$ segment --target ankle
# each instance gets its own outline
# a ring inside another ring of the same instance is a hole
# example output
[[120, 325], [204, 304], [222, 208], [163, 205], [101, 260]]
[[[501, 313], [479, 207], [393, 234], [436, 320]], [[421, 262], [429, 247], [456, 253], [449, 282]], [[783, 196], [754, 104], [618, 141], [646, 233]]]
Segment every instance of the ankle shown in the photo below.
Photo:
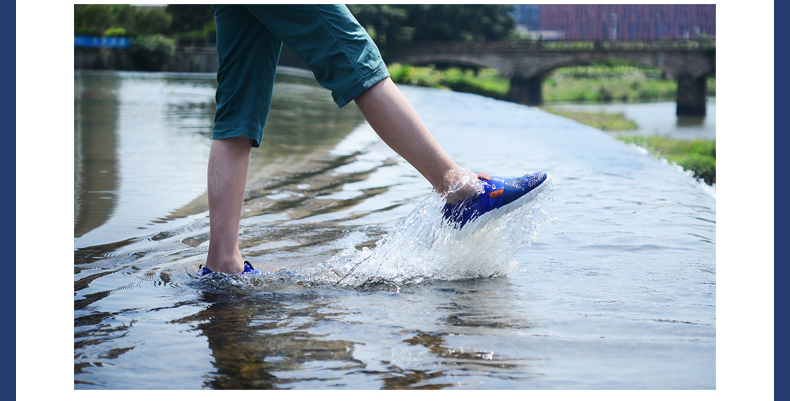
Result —
[[445, 197], [448, 203], [453, 204], [482, 192], [482, 186], [477, 178], [478, 175], [466, 169], [459, 168], [457, 169], [449, 170], [445, 175], [441, 183], [435, 189], [438, 193]]
[[239, 253], [226, 257], [215, 257], [210, 251], [206, 261], [206, 265], [211, 271], [224, 273], [239, 274], [244, 270], [244, 263], [243, 259]]

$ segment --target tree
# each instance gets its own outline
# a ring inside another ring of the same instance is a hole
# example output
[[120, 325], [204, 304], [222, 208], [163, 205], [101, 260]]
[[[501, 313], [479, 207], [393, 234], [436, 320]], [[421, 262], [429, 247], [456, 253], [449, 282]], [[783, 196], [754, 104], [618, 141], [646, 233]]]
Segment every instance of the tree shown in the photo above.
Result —
[[138, 7], [127, 4], [123, 4], [119, 5], [109, 5], [108, 7], [113, 16], [114, 16], [113, 27], [124, 28], [128, 32], [134, 32], [135, 28], [134, 24], [135, 20], [135, 15], [137, 11]]
[[172, 16], [166, 12], [164, 8], [144, 7], [136, 7], [136, 11], [134, 15], [134, 25], [135, 29], [138, 33], [150, 35], [155, 34], [160, 34], [168, 31], [172, 20]]
[[75, 5], [75, 27], [90, 28], [102, 32], [111, 26], [113, 22], [113, 16], [108, 6], [103, 4], [89, 4], [85, 5]]
[[205, 4], [196, 5], [178, 4], [170, 4], [166, 6], [165, 11], [172, 16], [171, 31], [179, 33], [190, 32], [204, 29], [214, 21], [214, 12], [212, 6]]
[[408, 45], [409, 43], [421, 41], [492, 41], [507, 39], [514, 30], [515, 23], [512, 13], [512, 5], [472, 5], [424, 4], [410, 4], [406, 5], [352, 5], [348, 6], [359, 22], [369, 30], [379, 46], [384, 48]]

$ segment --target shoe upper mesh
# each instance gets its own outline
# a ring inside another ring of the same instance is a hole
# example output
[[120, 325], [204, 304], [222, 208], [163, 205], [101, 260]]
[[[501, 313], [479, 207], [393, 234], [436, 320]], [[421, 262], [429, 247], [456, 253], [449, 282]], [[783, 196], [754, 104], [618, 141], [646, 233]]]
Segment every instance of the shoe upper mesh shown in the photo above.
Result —
[[535, 188], [545, 181], [546, 177], [546, 173], [542, 172], [540, 173], [530, 174], [511, 180], [505, 180], [504, 197], [504, 204], [509, 204]]

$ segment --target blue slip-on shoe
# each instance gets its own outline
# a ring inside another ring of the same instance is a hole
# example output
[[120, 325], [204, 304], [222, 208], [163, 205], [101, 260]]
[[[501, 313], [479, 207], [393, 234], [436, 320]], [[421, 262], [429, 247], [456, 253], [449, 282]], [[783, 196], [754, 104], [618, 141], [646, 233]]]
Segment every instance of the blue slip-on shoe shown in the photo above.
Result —
[[[545, 171], [532, 174], [528, 174], [518, 178], [507, 178], [495, 177], [485, 174], [478, 174], [478, 179], [483, 183], [483, 193], [477, 195], [458, 202], [454, 204], [446, 204], [443, 209], [444, 219], [459, 229], [463, 228], [466, 224], [478, 220], [479, 227], [494, 218], [514, 210], [532, 199], [550, 183], [550, 177]], [[479, 219], [482, 215], [486, 219]]]
[[[244, 261], [244, 270], [239, 274], [256, 274], [260, 273], [259, 271], [255, 270], [252, 266], [248, 261]], [[205, 276], [214, 273], [214, 272], [209, 269], [205, 266], [200, 265], [199, 268], [198, 275], [201, 276]]]

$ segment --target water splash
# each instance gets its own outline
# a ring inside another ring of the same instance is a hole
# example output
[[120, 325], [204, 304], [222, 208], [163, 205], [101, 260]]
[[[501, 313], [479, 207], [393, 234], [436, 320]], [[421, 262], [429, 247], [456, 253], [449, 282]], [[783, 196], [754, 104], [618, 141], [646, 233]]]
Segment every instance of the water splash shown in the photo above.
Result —
[[[206, 284], [210, 287], [242, 289], [249, 284], [264, 286], [270, 291], [273, 286], [283, 289], [293, 286], [322, 286], [326, 285], [360, 287], [375, 285], [399, 286], [418, 283], [428, 280], [456, 280], [495, 277], [505, 275], [518, 267], [515, 255], [520, 248], [530, 245], [540, 232], [541, 225], [554, 219], [547, 206], [553, 198], [550, 184], [533, 199], [511, 212], [495, 218], [482, 225], [470, 223], [460, 231], [442, 219], [442, 209], [446, 202], [446, 197], [434, 192], [417, 206], [411, 213], [380, 239], [372, 249], [367, 247], [358, 250], [349, 242], [348, 247], [327, 261], [312, 266], [245, 276], [225, 275]], [[463, 191], [478, 180], [468, 180], [468, 174], [461, 174], [448, 193]]]
[[433, 194], [419, 205], [415, 210], [379, 241], [373, 249], [364, 248], [360, 251], [351, 246], [315, 269], [323, 272], [315, 277], [319, 283], [323, 281], [345, 286], [360, 286], [374, 284], [402, 285], [419, 283], [425, 280], [455, 280], [502, 276], [519, 267], [514, 257], [519, 248], [529, 245], [537, 237], [539, 226], [553, 218], [543, 206], [551, 200], [551, 192], [545, 191], [534, 200], [513, 212], [490, 221], [484, 226], [468, 232], [454, 228], [442, 220], [441, 210], [445, 202], [443, 197]]

